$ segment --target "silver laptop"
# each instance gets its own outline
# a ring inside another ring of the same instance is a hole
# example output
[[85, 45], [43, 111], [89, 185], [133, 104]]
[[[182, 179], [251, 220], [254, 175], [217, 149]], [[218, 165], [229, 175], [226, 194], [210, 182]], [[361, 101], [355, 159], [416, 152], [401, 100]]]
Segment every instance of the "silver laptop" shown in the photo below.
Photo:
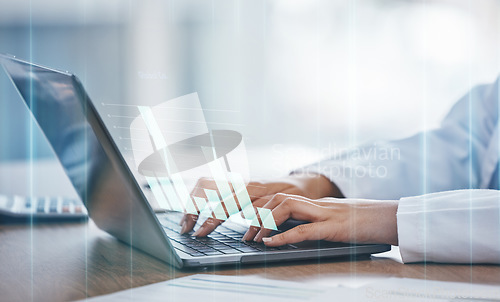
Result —
[[[246, 230], [245, 226], [228, 220], [207, 237], [195, 238], [188, 234], [180, 234], [180, 222], [183, 212], [173, 211], [155, 212], [148, 201], [151, 196], [137, 172], [132, 169], [111, 132], [109, 123], [106, 119], [109, 115], [98, 112], [96, 104], [91, 101], [79, 80], [73, 74], [44, 67], [20, 60], [12, 56], [0, 55], [0, 62], [45, 135], [54, 152], [88, 210], [89, 215], [98, 227], [124, 242], [178, 268], [243, 263], [262, 263], [288, 260], [311, 259], [334, 257], [346, 257], [353, 260], [360, 255], [368, 255], [390, 250], [390, 245], [374, 244], [350, 244], [314, 241], [268, 249], [261, 243], [245, 242], [241, 240]], [[279, 232], [295, 225], [291, 222], [280, 227]]]

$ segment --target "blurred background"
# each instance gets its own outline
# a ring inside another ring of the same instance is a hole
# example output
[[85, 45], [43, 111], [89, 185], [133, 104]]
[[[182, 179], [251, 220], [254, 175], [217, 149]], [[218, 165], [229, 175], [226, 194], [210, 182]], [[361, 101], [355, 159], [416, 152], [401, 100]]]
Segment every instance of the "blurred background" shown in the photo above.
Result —
[[[421, 130], [436, 127], [449, 109], [472, 85], [494, 81], [500, 70], [500, 2], [495, 0], [349, 0], [160, 0], [124, 1], [0, 0], [0, 53], [8, 53], [39, 64], [73, 72], [82, 80], [91, 98], [97, 102], [158, 104], [172, 98], [197, 91], [210, 128], [238, 130], [243, 134], [252, 168], [261, 165], [267, 169], [254, 168], [254, 176], [277, 175], [343, 148], [382, 139], [402, 138]], [[0, 161], [11, 161], [29, 158], [51, 158], [50, 151], [6, 76], [0, 72]]]

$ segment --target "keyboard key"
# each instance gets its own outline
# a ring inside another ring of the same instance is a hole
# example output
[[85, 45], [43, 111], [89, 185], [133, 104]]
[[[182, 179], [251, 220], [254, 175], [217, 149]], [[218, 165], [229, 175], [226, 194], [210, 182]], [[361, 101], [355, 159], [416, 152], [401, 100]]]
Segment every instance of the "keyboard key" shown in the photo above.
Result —
[[248, 246], [244, 246], [236, 248], [242, 252], [246, 253], [253, 252], [258, 252], [260, 251], [256, 249]]
[[32, 207], [32, 198], [30, 197], [26, 197], [25, 207], [29, 209]]
[[233, 249], [219, 249], [219, 251], [225, 254], [233, 254], [242, 253], [239, 250]]
[[244, 242], [245, 244], [246, 245], [250, 247], [254, 248], [260, 251], [264, 250], [267, 247], [264, 244], [255, 242]]
[[45, 211], [45, 198], [38, 198], [37, 205], [37, 212], [40, 213], [44, 213]]
[[[57, 198], [51, 198], [50, 201], [50, 206], [49, 210], [52, 214], [53, 213], [57, 212], [57, 205], [58, 201]], [[81, 214], [81, 211], [80, 212]]]
[[175, 241], [171, 241], [171, 242], [174, 247], [174, 248], [189, 254], [192, 255], [200, 254], [199, 252], [191, 248], [181, 244]]
[[217, 240], [227, 239], [228, 237], [222, 234], [211, 234], [207, 236], [207, 237]]
[[214, 245], [219, 244], [223, 244], [211, 238], [201, 237], [203, 238], [196, 238], [195, 240], [200, 243], [211, 246]]
[[222, 255], [223, 253], [219, 251], [213, 250], [215, 251], [211, 251], [203, 252], [204, 254], [209, 256], [216, 255]]

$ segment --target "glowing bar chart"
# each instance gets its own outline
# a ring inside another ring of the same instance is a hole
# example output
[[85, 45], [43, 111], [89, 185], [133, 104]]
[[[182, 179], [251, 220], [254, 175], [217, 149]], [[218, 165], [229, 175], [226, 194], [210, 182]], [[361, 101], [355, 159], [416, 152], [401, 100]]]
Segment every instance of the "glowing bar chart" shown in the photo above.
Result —
[[205, 199], [200, 197], [194, 196], [193, 197], [193, 198], [200, 213], [204, 211], [207, 206], [207, 203]]
[[242, 210], [243, 215], [245, 219], [250, 220], [250, 224], [253, 226], [260, 227], [257, 217], [245, 184], [243, 179], [240, 174], [230, 172], [228, 175], [231, 182], [235, 191], [235, 194], [238, 200], [240, 206]]
[[203, 150], [207, 159], [209, 168], [211, 172], [217, 187], [220, 193], [224, 204], [227, 210], [229, 215], [232, 215], [239, 212], [239, 210], [228, 182], [225, 176], [225, 172], [221, 165], [220, 161], [216, 158], [212, 160], [211, 156], [212, 150], [211, 148], [203, 148]]
[[204, 189], [207, 199], [201, 197], [191, 196], [180, 174], [176, 173], [177, 169], [175, 162], [170, 153], [165, 139], [152, 111], [151, 107], [143, 106], [137, 106], [147, 129], [154, 151], [161, 153], [163, 164], [167, 173], [167, 177], [159, 177], [156, 173], [152, 172], [155, 177], [149, 176], [145, 177], [160, 207], [176, 211], [182, 211], [186, 213], [197, 215], [207, 214], [219, 220], [225, 220], [232, 215], [241, 211], [244, 217], [253, 226], [276, 230], [276, 224], [271, 210], [264, 208], [254, 208], [241, 174], [226, 171], [216, 153], [215, 148], [201, 146], [208, 167], [215, 183], [216, 189]]
[[222, 204], [216, 191], [212, 190], [204, 189], [205, 193], [207, 196], [208, 201], [212, 206], [213, 204], [212, 208], [213, 214], [214, 214], [216, 219], [222, 220], [226, 220], [228, 218], [225, 213], [224, 208], [223, 210]]
[[172, 210], [172, 207], [167, 200], [164, 195], [156, 178], [150, 177], [145, 177], [147, 182], [153, 193], [159, 206], [166, 209]]
[[257, 208], [260, 217], [262, 222], [262, 227], [269, 229], [276, 230], [277, 230], [277, 227], [275, 223], [274, 218], [272, 214], [270, 209], [264, 208]]
[[[154, 147], [157, 150], [163, 150], [165, 167], [169, 174], [170, 178], [166, 183], [162, 183], [162, 187], [166, 194], [171, 206], [171, 209], [184, 211], [191, 214], [197, 214], [192, 203], [188, 190], [179, 174], [171, 173], [176, 170], [169, 166], [174, 163], [174, 162], [166, 148], [167, 146], [165, 140], [153, 114], [150, 107], [143, 106], [139, 106], [138, 109], [145, 123], [149, 133], [153, 141]], [[161, 200], [162, 196], [156, 196], [161, 193], [157, 189], [155, 196], [156, 198]], [[173, 185], [173, 189], [170, 185], [171, 182]]]

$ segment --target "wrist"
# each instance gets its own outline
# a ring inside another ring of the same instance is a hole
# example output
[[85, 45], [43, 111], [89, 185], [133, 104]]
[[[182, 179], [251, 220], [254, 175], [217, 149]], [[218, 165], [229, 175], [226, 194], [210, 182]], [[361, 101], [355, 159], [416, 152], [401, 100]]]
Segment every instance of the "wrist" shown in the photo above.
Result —
[[301, 182], [298, 186], [302, 187], [302, 189], [307, 197], [314, 199], [317, 199], [327, 197], [331, 197], [342, 198], [344, 197], [339, 188], [325, 176], [321, 174], [317, 173], [294, 173], [290, 175], [295, 181]]

